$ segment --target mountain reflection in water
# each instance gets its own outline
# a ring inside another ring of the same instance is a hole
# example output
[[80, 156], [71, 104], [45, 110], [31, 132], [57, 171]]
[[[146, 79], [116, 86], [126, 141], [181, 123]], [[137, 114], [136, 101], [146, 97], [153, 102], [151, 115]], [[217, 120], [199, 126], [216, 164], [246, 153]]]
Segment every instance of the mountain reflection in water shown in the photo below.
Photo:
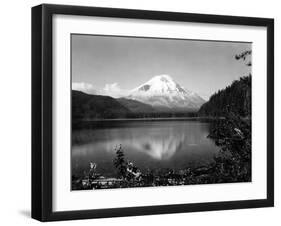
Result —
[[109, 126], [104, 126], [101, 122], [99, 125], [86, 129], [74, 130], [72, 134], [72, 171], [74, 175], [79, 175], [88, 170], [89, 160], [98, 164], [97, 171], [102, 174], [108, 176], [115, 176], [115, 171], [113, 164], [113, 160], [115, 156], [115, 147], [121, 144], [125, 153], [127, 159], [134, 162], [141, 170], [162, 168], [181, 169], [194, 165], [212, 161], [214, 155], [218, 152], [218, 148], [207, 136], [209, 132], [209, 124], [204, 122], [192, 121], [127, 121], [111, 122]]

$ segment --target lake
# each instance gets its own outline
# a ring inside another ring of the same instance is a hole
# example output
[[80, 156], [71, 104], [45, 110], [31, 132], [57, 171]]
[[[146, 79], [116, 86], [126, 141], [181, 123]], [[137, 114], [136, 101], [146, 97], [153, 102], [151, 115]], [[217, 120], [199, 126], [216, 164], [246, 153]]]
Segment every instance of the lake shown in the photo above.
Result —
[[126, 158], [143, 171], [164, 168], [179, 170], [189, 167], [195, 167], [210, 163], [213, 159], [214, 155], [218, 153], [219, 149], [210, 138], [208, 138], [210, 123], [196, 120], [152, 120], [148, 121], [140, 120], [114, 120], [110, 121], [83, 122], [79, 124], [79, 128], [75, 128], [72, 132], [72, 175], [78, 176], [82, 176], [89, 171], [89, 161], [97, 163], [96, 171], [102, 175], [108, 177], [112, 177], [116, 176], [116, 171], [113, 162], [115, 155], [115, 146], [122, 145]]

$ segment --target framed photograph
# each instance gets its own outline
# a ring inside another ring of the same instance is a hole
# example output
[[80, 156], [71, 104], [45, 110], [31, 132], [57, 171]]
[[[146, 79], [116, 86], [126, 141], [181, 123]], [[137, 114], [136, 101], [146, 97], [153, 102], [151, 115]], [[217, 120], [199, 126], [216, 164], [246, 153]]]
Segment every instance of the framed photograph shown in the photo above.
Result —
[[43, 4], [32, 8], [32, 217], [41, 221], [47, 221], [157, 214], [264, 207], [274, 206], [274, 19], [152, 11]]

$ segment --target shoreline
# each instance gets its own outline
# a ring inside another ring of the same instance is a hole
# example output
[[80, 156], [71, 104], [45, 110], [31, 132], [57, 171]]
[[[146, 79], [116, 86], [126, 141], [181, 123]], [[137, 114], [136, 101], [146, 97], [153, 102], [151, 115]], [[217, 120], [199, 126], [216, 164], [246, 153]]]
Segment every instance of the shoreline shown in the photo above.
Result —
[[91, 122], [108, 121], [183, 121], [188, 120], [192, 121], [201, 120], [210, 120], [225, 119], [225, 117], [164, 117], [160, 118], [161, 117], [157, 118], [125, 118], [107, 119], [100, 119], [78, 120], [74, 122]]

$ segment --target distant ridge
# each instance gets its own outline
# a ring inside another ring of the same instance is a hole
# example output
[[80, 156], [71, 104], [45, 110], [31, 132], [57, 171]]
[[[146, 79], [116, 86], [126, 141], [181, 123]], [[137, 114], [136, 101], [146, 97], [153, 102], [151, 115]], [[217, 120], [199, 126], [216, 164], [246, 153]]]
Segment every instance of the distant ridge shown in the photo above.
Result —
[[131, 111], [131, 112], [136, 113], [150, 113], [155, 112], [155, 110], [152, 106], [135, 100], [124, 98], [120, 98], [116, 99], [119, 103]]
[[168, 75], [159, 75], [154, 77], [147, 82], [130, 91], [128, 96], [120, 98], [115, 98], [108, 96], [87, 94], [81, 91], [72, 90], [72, 120], [114, 119], [123, 118], [142, 118], [177, 117], [182, 117], [189, 116], [191, 112], [194, 116], [194, 114], [205, 101], [197, 94], [185, 89], [177, 83]]
[[117, 101], [117, 100], [113, 98], [108, 96], [94, 95], [87, 94], [80, 91], [72, 90], [72, 120], [86, 120], [106, 118], [110, 119], [111, 118], [126, 118], [128, 114], [132, 112]]

